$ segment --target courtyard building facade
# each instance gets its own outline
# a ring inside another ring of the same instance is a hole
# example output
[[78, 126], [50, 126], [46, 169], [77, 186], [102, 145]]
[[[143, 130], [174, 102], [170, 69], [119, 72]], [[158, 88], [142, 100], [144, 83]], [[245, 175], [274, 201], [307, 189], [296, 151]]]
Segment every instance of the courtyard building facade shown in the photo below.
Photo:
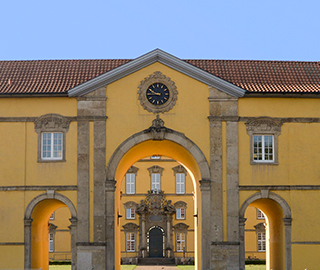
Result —
[[[55, 250], [63, 256], [64, 249], [58, 250], [60, 234], [68, 234], [72, 269], [120, 269], [120, 262], [135, 263], [144, 259], [157, 258], [172, 260], [176, 263], [193, 262], [196, 269], [245, 269], [245, 258], [266, 259], [267, 269], [314, 269], [319, 265], [320, 239], [316, 229], [319, 206], [319, 159], [320, 147], [316, 135], [320, 129], [320, 66], [318, 62], [205, 60], [183, 60], [157, 49], [135, 59], [16, 61], [0, 61], [0, 181], [0, 200], [0, 268], [13, 269], [47, 268]], [[64, 224], [59, 228], [52, 219], [52, 213], [66, 209]], [[260, 218], [250, 221], [252, 215]]]

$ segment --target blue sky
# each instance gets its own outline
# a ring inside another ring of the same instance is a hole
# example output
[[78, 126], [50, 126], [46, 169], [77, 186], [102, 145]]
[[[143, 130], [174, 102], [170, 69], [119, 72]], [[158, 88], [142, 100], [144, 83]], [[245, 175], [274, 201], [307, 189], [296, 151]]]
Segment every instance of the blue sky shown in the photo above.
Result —
[[320, 0], [314, 0], [214, 0], [210, 1], [168, 0], [134, 0], [115, 0], [111, 1], [105, 0], [0, 0], [1, 15], [0, 20], [0, 60], [75, 59], [88, 59], [135, 58], [154, 49], [159, 48], [182, 59], [230, 59], [320, 61]]

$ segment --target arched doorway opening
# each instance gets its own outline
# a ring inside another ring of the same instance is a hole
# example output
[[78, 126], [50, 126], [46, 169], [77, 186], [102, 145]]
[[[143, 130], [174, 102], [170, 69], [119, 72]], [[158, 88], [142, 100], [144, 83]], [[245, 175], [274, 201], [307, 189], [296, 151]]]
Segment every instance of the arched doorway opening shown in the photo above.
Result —
[[245, 225], [246, 219], [244, 216], [245, 212], [250, 205], [261, 210], [265, 216], [265, 237], [266, 259], [266, 270], [275, 269], [283, 270], [287, 269], [291, 269], [291, 212], [287, 203], [277, 194], [269, 192], [260, 192], [247, 199], [240, 209], [240, 222], [241, 256], [240, 260], [242, 269], [244, 269], [245, 253]]
[[149, 255], [149, 257], [154, 258], [160, 258], [165, 256], [164, 244], [165, 242], [165, 234], [163, 228], [162, 228], [158, 226], [153, 226], [148, 230], [147, 237], [147, 251]]
[[[115, 269], [120, 269], [120, 252], [121, 248], [120, 239], [120, 229], [119, 215], [121, 206], [120, 201], [121, 192], [120, 187], [126, 173], [133, 164], [143, 158], [150, 156], [165, 156], [175, 160], [185, 168], [192, 180], [195, 198], [193, 211], [195, 230], [195, 261], [196, 269], [201, 269], [202, 262], [199, 259], [204, 245], [208, 251], [211, 245], [206, 242], [206, 238], [201, 236], [203, 232], [202, 228], [209, 228], [210, 224], [202, 224], [202, 218], [205, 214], [202, 212], [210, 209], [201, 209], [203, 197], [200, 190], [200, 185], [201, 181], [210, 182], [210, 172], [208, 164], [204, 155], [196, 145], [182, 134], [171, 130], [167, 134], [164, 128], [155, 130], [151, 129], [134, 135], [121, 144], [114, 153], [110, 160], [107, 170], [106, 192], [107, 202], [109, 206], [106, 211], [107, 221], [107, 226], [110, 226], [110, 231], [107, 227], [107, 236], [110, 240], [110, 247], [114, 244], [114, 253], [111, 252], [107, 253], [107, 267], [111, 267], [115, 266]], [[116, 217], [114, 221], [115, 227], [115, 231], [110, 225], [115, 212]], [[114, 209], [111, 209], [111, 205], [114, 201]], [[154, 134], [158, 132], [162, 134]], [[201, 241], [196, 240], [201, 239]]]
[[71, 201], [63, 195], [52, 192], [45, 194], [39, 195], [30, 202], [26, 210], [25, 217], [25, 269], [38, 269], [49, 270], [49, 256], [50, 222], [49, 224], [50, 217], [54, 211], [63, 207], [67, 207], [70, 211], [71, 216], [70, 220], [71, 248], [71, 253], [72, 269], [74, 269], [76, 257], [75, 245], [76, 215], [76, 211]]

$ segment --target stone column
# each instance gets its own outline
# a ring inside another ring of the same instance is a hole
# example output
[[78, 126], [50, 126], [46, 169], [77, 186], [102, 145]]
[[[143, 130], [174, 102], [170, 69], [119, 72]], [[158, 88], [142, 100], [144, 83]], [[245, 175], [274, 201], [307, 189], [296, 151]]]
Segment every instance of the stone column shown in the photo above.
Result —
[[116, 181], [112, 180], [109, 180], [105, 181], [105, 193], [106, 203], [105, 201], [106, 209], [106, 234], [105, 232], [106, 238], [106, 269], [114, 269], [115, 265], [115, 230], [114, 226], [115, 218], [115, 202], [114, 204], [115, 195]]
[[141, 218], [141, 240], [140, 238], [141, 244], [141, 257], [144, 258], [145, 258], [147, 254], [146, 253], [147, 248], [146, 245], [146, 218], [145, 213], [142, 213]]
[[166, 227], [167, 232], [166, 239], [167, 244], [166, 245], [166, 253], [168, 258], [171, 258], [172, 256], [172, 236], [171, 238], [172, 232], [172, 215], [168, 213], [166, 215], [166, 221], [167, 229]]
[[227, 142], [227, 221], [228, 225], [227, 229], [228, 241], [235, 242], [239, 241], [239, 193], [238, 186], [239, 186], [238, 173], [238, 123], [236, 118], [235, 121], [227, 121], [227, 132], [226, 136]]
[[245, 218], [240, 218], [239, 221], [239, 232], [240, 248], [239, 252], [240, 262], [240, 270], [245, 270], [245, 223], [247, 219]]
[[291, 270], [292, 268], [292, 253], [291, 234], [291, 230], [292, 218], [283, 218], [285, 229], [285, 268], [287, 270]]
[[77, 219], [74, 217], [69, 219], [71, 223], [71, 225], [69, 226], [71, 238], [71, 255], [72, 257], [71, 262], [72, 270], [77, 270], [77, 250], [76, 246], [77, 238]]
[[[77, 136], [78, 140], [78, 160], [77, 164], [78, 168], [77, 170], [78, 180], [77, 204], [78, 222], [78, 237], [77, 242], [89, 242], [89, 121], [78, 119], [78, 132]], [[82, 114], [80, 107], [82, 107], [81, 101], [78, 101], [78, 116]]]
[[24, 222], [24, 246], [24, 268], [26, 269], [31, 269], [31, 225], [33, 220], [31, 219], [25, 219]]
[[201, 214], [202, 226], [202, 233], [201, 237], [202, 245], [202, 253], [201, 257], [202, 261], [202, 270], [209, 270], [210, 268], [210, 247], [211, 243], [210, 232], [211, 219], [210, 208], [211, 204], [210, 202], [211, 180], [206, 180], [204, 179], [200, 181], [201, 198], [202, 210]]

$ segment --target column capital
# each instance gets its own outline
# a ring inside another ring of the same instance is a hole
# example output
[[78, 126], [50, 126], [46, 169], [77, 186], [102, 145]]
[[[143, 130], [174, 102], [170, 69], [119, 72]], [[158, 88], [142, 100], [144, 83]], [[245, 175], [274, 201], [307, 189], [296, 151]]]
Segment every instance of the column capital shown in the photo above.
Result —
[[31, 227], [31, 226], [33, 219], [29, 218], [31, 219], [26, 219], [25, 217], [24, 222], [24, 227]]
[[292, 218], [283, 218], [284, 224], [286, 226], [291, 226], [292, 220]]
[[245, 226], [245, 221], [246, 223], [247, 218], [241, 217], [239, 219], [239, 225], [241, 226]]
[[105, 190], [108, 191], [112, 191], [114, 192], [116, 188], [116, 181], [114, 180], [106, 180], [105, 183]]
[[200, 190], [203, 191], [210, 191], [211, 185], [211, 180], [205, 179], [203, 179], [199, 181], [200, 183]]

